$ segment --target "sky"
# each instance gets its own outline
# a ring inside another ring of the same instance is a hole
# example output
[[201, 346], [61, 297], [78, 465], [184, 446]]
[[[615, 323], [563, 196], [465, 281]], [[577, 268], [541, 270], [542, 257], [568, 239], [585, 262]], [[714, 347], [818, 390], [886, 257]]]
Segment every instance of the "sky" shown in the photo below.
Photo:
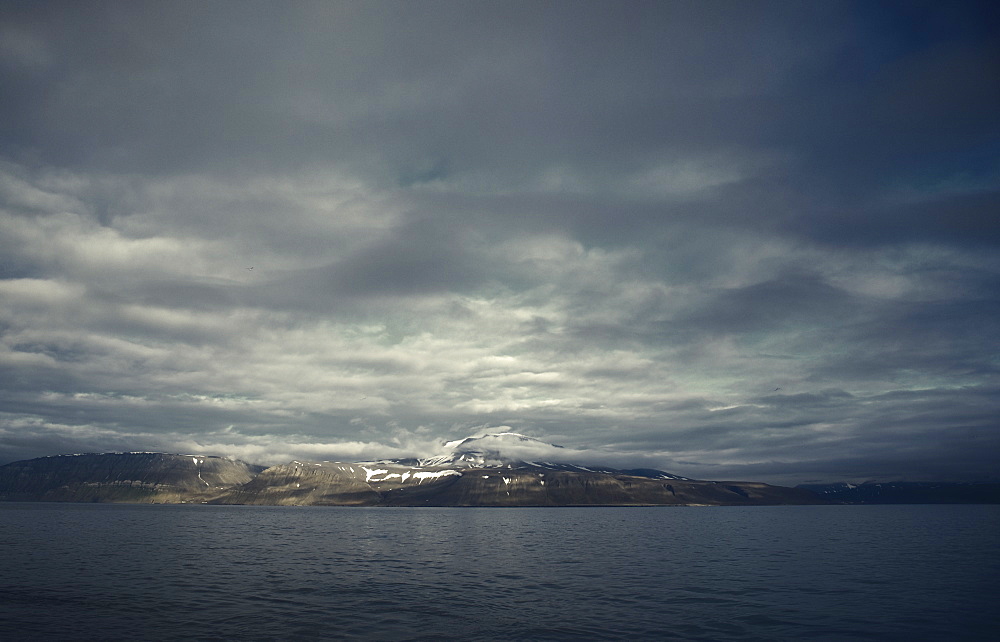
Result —
[[60, 2], [0, 0], [0, 463], [60, 453], [146, 450], [231, 456], [269, 465], [297, 458], [351, 461], [432, 454], [447, 440], [511, 430], [562, 446], [581, 460], [658, 468], [688, 477], [771, 482], [1000, 479], [1000, 14], [992, 2], [678, 2], [670, 1]]

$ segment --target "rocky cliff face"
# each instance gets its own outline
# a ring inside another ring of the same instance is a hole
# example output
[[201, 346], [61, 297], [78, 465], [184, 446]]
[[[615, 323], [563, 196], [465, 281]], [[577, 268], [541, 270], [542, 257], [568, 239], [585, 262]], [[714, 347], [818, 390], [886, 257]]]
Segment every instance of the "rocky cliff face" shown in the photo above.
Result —
[[158, 453], [107, 453], [100, 454], [63, 455], [16, 462], [0, 467], [0, 500], [11, 501], [124, 502], [176, 503], [206, 501], [218, 495], [222, 490], [251, 481], [262, 468], [240, 461], [205, 455], [178, 455]]
[[825, 503], [810, 492], [750, 482], [718, 482], [687, 480], [667, 480], [613, 473], [561, 471], [542, 472], [536, 469], [513, 470], [500, 468], [469, 471], [428, 501], [426, 505], [451, 506], [547, 506], [602, 505], [765, 505]]
[[222, 504], [293, 505], [426, 506], [562, 506], [585, 505], [765, 505], [825, 503], [812, 492], [749, 482], [715, 482], [650, 478], [630, 475], [587, 471], [547, 470], [532, 466], [516, 468], [484, 467], [455, 469], [435, 466], [411, 467], [387, 463], [359, 464], [320, 462], [293, 462], [267, 469], [252, 481], [222, 494], [210, 502]]
[[368, 463], [314, 462], [294, 462], [268, 468], [250, 482], [234, 488], [214, 499], [211, 503], [224, 504], [287, 505], [342, 505], [365, 506], [388, 505], [398, 506], [443, 505], [428, 502], [462, 476], [460, 472], [450, 468], [410, 466], [387, 462]]

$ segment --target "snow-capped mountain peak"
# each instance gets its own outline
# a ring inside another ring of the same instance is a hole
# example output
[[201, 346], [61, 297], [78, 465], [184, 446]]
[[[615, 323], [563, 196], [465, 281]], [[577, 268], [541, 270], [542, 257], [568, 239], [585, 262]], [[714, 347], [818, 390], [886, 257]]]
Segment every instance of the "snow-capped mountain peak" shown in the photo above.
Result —
[[521, 464], [533, 461], [552, 459], [560, 447], [516, 432], [501, 432], [451, 441], [444, 444], [443, 452], [434, 456], [419, 460], [422, 466], [491, 467]]
[[515, 432], [500, 432], [471, 437], [446, 442], [441, 453], [416, 461], [421, 466], [464, 468], [525, 468], [593, 473], [627, 474], [656, 479], [666, 479], [683, 480], [687, 478], [653, 469], [635, 469], [623, 470], [576, 461], [580, 453]]

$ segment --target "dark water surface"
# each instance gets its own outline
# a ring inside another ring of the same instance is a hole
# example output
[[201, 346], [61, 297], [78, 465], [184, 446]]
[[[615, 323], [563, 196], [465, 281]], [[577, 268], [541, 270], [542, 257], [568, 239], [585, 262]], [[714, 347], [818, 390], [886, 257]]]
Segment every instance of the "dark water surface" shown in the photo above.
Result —
[[335, 639], [398, 640], [805, 640], [986, 640], [1000, 630], [1000, 506], [854, 506], [500, 509], [370, 508], [20, 504], [0, 504], [0, 640]]

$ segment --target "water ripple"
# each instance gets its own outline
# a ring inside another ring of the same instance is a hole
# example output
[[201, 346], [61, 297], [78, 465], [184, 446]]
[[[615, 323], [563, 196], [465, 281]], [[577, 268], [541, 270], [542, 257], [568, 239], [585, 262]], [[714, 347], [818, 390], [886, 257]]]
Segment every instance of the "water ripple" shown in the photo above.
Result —
[[339, 509], [323, 508], [0, 504], [0, 572], [0, 637], [6, 639], [343, 640], [826, 640], [983, 639], [1000, 627], [992, 602], [1000, 587], [1000, 507], [817, 507], [666, 509]]

